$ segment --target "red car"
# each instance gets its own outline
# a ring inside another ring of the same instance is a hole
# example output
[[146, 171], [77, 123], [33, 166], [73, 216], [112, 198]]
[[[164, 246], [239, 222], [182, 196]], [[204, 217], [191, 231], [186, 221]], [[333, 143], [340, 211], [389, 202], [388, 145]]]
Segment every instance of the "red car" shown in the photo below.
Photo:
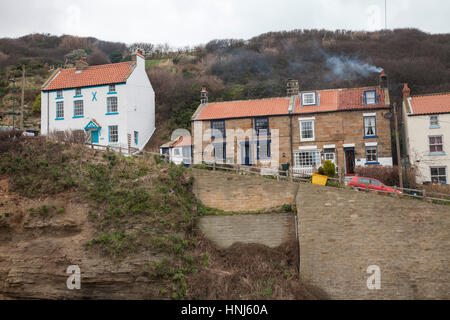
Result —
[[[359, 177], [355, 176], [349, 181], [348, 185], [353, 187], [357, 189], [358, 190], [363, 190], [367, 189], [371, 190], [378, 191], [385, 193], [389, 193], [390, 192], [395, 193], [395, 190], [393, 187], [390, 187], [383, 184], [383, 183], [376, 179], [365, 177]], [[402, 194], [402, 192], [398, 190], [396, 190], [397, 194]]]

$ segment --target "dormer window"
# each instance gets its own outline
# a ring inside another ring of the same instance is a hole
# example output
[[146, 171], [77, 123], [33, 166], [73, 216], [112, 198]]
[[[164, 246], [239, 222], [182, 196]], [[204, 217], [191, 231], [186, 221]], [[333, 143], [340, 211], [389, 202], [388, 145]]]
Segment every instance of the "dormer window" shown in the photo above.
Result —
[[374, 90], [368, 90], [364, 92], [364, 100], [365, 104], [376, 104], [377, 102], [376, 95], [376, 91]]
[[59, 98], [63, 98], [63, 90], [57, 90], [56, 93], [56, 97]]
[[302, 104], [303, 106], [316, 105], [316, 93], [314, 92], [304, 92], [306, 93], [302, 93]]
[[81, 88], [76, 88], [75, 91], [75, 96], [81, 96]]

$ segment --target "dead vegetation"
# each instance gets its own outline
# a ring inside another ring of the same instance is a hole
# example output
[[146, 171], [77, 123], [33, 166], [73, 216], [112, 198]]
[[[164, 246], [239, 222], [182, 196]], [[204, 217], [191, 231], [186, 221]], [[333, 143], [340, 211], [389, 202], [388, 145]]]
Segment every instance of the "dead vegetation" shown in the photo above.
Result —
[[[189, 169], [180, 166], [121, 156], [68, 143], [63, 144], [45, 140], [40, 137], [18, 137], [10, 136], [7, 151], [0, 154], [0, 175], [7, 185], [4, 189], [9, 196], [10, 204], [2, 205], [0, 211], [6, 219], [19, 214], [40, 226], [36, 234], [53, 226], [53, 222], [66, 215], [66, 205], [53, 203], [51, 199], [65, 198], [68, 203], [83, 204], [86, 221], [76, 227], [72, 222], [54, 231], [56, 236], [62, 236], [66, 227], [86, 236], [78, 245], [96, 259], [108, 261], [112, 264], [126, 264], [128, 259], [140, 258], [148, 263], [140, 265], [141, 277], [150, 283], [153, 292], [159, 292], [151, 298], [162, 299], [308, 299], [315, 297], [301, 286], [297, 275], [298, 249], [296, 242], [272, 249], [259, 245], [249, 245], [237, 244], [226, 250], [215, 249], [196, 229], [196, 219], [208, 212], [196, 199], [192, 192], [193, 179]], [[33, 201], [33, 205], [24, 207], [21, 212], [15, 202]], [[86, 228], [90, 229], [89, 233], [80, 233]], [[11, 239], [10, 228], [8, 232], [7, 237]]]

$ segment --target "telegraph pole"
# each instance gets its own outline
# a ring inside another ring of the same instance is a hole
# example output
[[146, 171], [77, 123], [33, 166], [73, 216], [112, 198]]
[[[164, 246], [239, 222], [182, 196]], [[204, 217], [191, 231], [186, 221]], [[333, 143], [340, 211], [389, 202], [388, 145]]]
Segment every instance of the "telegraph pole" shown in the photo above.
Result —
[[385, 0], [385, 28], [387, 31], [387, 0]]
[[24, 104], [24, 97], [25, 79], [25, 65], [22, 65], [22, 86], [21, 99], [21, 103], [20, 120], [20, 130], [23, 130], [24, 128], [23, 120]]
[[15, 129], [15, 81], [17, 81], [13, 78], [10, 78], [12, 79], [8, 79], [13, 83], [13, 118], [12, 125], [14, 131]]
[[397, 156], [397, 160], [399, 176], [399, 180], [400, 188], [403, 188], [402, 166], [402, 165], [400, 153], [399, 134], [398, 126], [397, 111], [397, 105], [394, 101], [393, 106], [394, 117], [395, 127], [396, 147]]

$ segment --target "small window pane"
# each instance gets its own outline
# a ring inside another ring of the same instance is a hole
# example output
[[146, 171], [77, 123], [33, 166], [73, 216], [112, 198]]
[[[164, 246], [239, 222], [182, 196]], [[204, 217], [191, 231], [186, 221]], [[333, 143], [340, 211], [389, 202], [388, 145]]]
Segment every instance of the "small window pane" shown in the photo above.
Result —
[[118, 106], [117, 97], [108, 97], [107, 100], [107, 112], [110, 113], [114, 113], [118, 112]]
[[447, 183], [446, 168], [444, 167], [440, 167], [436, 168], [430, 168], [431, 174], [431, 179], [432, 183]]
[[375, 91], [365, 91], [366, 104], [375, 104], [376, 102], [376, 96]]
[[84, 115], [83, 104], [83, 100], [77, 100], [75, 101], [74, 102], [74, 115], [75, 117], [79, 116], [83, 116]]
[[63, 91], [61, 90], [57, 90], [57, 98], [62, 98], [63, 96]]
[[81, 88], [76, 88], [75, 93], [76, 97], [77, 96], [81, 95]]
[[366, 161], [369, 162], [376, 162], [377, 160], [377, 147], [375, 146], [369, 146], [371, 147], [366, 147]]
[[57, 102], [56, 107], [57, 105], [56, 112], [56, 118], [64, 118], [64, 111], [63, 102]]
[[439, 126], [438, 116], [434, 115], [436, 116], [430, 116], [430, 126]]
[[314, 105], [316, 101], [315, 93], [313, 92], [309, 93], [303, 93], [302, 96], [302, 105]]
[[216, 137], [217, 138], [224, 138], [225, 136], [225, 121], [221, 120], [215, 120], [217, 121], [212, 121], [211, 126], [212, 124], [212, 136]]
[[116, 125], [112, 126], [109, 126], [109, 141], [113, 143], [119, 142], [118, 141], [118, 126]]
[[115, 85], [109, 85], [109, 92], [115, 92]]
[[376, 117], [374, 116], [367, 116], [369, 117], [364, 117], [364, 131], [365, 129], [364, 135], [367, 136], [375, 136], [376, 134]]

